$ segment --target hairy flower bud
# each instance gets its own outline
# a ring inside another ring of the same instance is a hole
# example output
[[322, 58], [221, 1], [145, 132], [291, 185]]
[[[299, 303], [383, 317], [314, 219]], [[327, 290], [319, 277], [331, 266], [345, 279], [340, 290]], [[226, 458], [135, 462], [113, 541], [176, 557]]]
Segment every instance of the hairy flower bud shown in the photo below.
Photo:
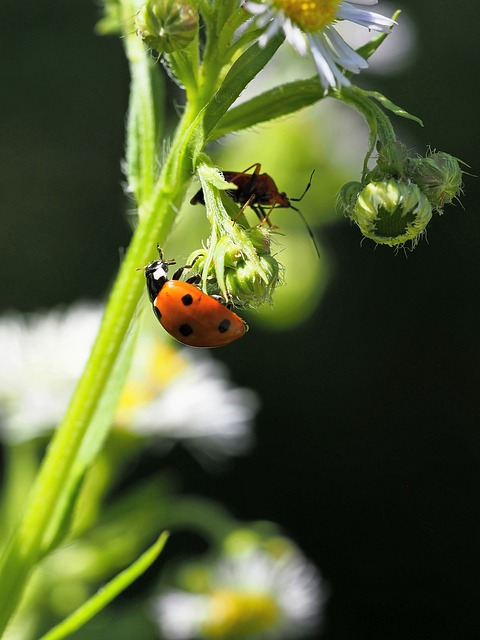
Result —
[[148, 46], [160, 52], [170, 53], [185, 48], [194, 39], [198, 25], [198, 13], [192, 5], [184, 0], [148, 0], [137, 14], [135, 19], [136, 33]]
[[382, 177], [390, 176], [401, 177], [405, 177], [405, 168], [407, 160], [407, 149], [406, 145], [398, 141], [386, 144], [379, 147], [379, 154], [377, 160], [377, 166], [383, 175]]
[[[207, 282], [208, 294], [213, 295], [219, 295], [234, 306], [246, 308], [250, 307], [255, 308], [267, 302], [271, 304], [273, 292], [280, 279], [280, 264], [267, 251], [259, 250], [254, 259], [250, 259], [243, 254], [239, 245], [233, 244], [227, 238], [223, 238], [216, 244], [214, 252], [215, 260], [209, 263]], [[202, 273], [208, 260], [206, 250], [199, 250], [190, 256], [189, 262], [195, 261], [195, 269]]]
[[409, 163], [410, 167], [409, 174], [411, 178], [419, 187], [426, 196], [431, 204], [433, 209], [441, 213], [445, 204], [448, 204], [461, 193], [462, 185], [462, 171], [458, 161], [455, 157], [443, 152], [435, 152], [428, 156], [423, 158], [410, 159]]
[[256, 265], [248, 261], [239, 260], [235, 268], [226, 269], [225, 276], [226, 286], [230, 296], [235, 305], [242, 307], [257, 307], [266, 302], [271, 303], [271, 298], [273, 291], [279, 280], [279, 263], [270, 255], [265, 254], [259, 256], [260, 272]]
[[350, 215], [357, 201], [359, 193], [361, 192], [364, 186], [363, 184], [359, 182], [352, 181], [343, 185], [337, 197], [337, 209], [344, 211], [348, 215]]
[[415, 247], [432, 216], [432, 210], [427, 198], [416, 185], [407, 182], [391, 179], [380, 182], [371, 182], [362, 190], [350, 215], [351, 219], [358, 225], [363, 235], [380, 244], [395, 246], [401, 245], [410, 240]]

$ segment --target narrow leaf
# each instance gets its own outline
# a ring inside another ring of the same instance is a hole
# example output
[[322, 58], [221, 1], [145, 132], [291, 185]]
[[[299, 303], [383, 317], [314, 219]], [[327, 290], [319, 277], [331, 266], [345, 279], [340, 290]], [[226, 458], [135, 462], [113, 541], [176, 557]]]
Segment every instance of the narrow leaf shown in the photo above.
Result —
[[229, 110], [221, 120], [212, 133], [209, 139], [216, 139], [228, 133], [241, 130], [265, 122], [291, 114], [318, 101], [324, 97], [324, 90], [319, 81], [318, 76], [307, 79], [299, 80], [276, 87], [257, 96]]
[[283, 41], [284, 37], [278, 36], [270, 41], [264, 48], [260, 48], [258, 44], [256, 43], [249, 47], [235, 62], [227, 74], [223, 83], [206, 107], [203, 116], [205, 138], [210, 140], [210, 135], [218, 122], [252, 79], [259, 73], [273, 56]]
[[152, 565], [163, 549], [168, 537], [168, 533], [164, 532], [153, 545], [132, 564], [103, 587], [72, 614], [45, 634], [40, 640], [60, 640], [68, 636], [83, 626], [92, 618], [103, 609], [116, 597], [129, 586]]
[[378, 92], [374, 91], [370, 91], [365, 93], [379, 102], [384, 108], [389, 110], [398, 116], [414, 121], [423, 126], [422, 120], [415, 116], [409, 113], [402, 108], [396, 105], [382, 94]]

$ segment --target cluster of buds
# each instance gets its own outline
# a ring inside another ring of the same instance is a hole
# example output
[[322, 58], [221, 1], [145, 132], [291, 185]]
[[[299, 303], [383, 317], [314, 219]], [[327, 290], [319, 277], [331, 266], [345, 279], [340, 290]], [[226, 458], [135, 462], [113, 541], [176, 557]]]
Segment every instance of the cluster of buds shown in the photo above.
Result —
[[[271, 254], [270, 246], [269, 231], [261, 227], [244, 228], [238, 227], [239, 235], [243, 237], [242, 242], [232, 241], [231, 236], [221, 236], [214, 243], [213, 252], [202, 250], [198, 250], [191, 255], [189, 259], [190, 264], [195, 259], [195, 267], [203, 275], [209, 295], [220, 296], [223, 300], [236, 307], [243, 308], [256, 308], [265, 303], [272, 304], [272, 295], [275, 288], [280, 281], [281, 266]], [[252, 247], [254, 252], [253, 257], [251, 253]]]
[[449, 154], [442, 152], [429, 153], [426, 157], [409, 158], [405, 145], [397, 142], [380, 147], [376, 165], [367, 175], [363, 182], [349, 182], [341, 190], [337, 202], [349, 218], [357, 224], [363, 235], [378, 243], [393, 246], [401, 246], [410, 241], [413, 248], [424, 234], [427, 226], [434, 213], [442, 214], [444, 206], [458, 197], [462, 189], [462, 171], [458, 160]]
[[[232, 220], [225, 207], [222, 192], [237, 188], [234, 184], [226, 182], [219, 171], [203, 163], [197, 171], [201, 182], [207, 217], [211, 224], [212, 232], [206, 249], [197, 250], [189, 258], [188, 263], [195, 263], [195, 269], [202, 274], [202, 288], [210, 295], [220, 296], [225, 302], [239, 308], [256, 308], [265, 303], [271, 304], [273, 291], [281, 281], [281, 267], [271, 252], [271, 230], [264, 225], [249, 227], [236, 210], [237, 219]], [[229, 196], [223, 196], [227, 201]]]

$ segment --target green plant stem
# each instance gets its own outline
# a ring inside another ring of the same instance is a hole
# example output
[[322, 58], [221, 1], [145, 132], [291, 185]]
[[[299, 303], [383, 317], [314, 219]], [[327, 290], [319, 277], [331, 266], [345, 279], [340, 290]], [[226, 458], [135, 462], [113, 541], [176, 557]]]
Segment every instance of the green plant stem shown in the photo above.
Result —
[[2, 502], [0, 516], [0, 535], [2, 546], [5, 545], [18, 522], [19, 515], [18, 510], [18, 505], [23, 504], [36, 475], [38, 468], [38, 443], [34, 440], [12, 444], [5, 448], [4, 459]]
[[103, 320], [87, 366], [78, 384], [63, 422], [53, 438], [27, 504], [23, 518], [0, 563], [1, 584], [0, 589], [0, 634], [4, 630], [19, 601], [32, 568], [42, 555], [44, 539], [51, 517], [60, 499], [69, 474], [105, 386], [114, 366], [125, 337], [128, 331], [144, 288], [143, 272], [137, 270], [153, 258], [156, 243], [164, 243], [182, 201], [191, 173], [189, 155], [186, 150], [192, 118], [191, 111], [187, 109], [179, 126], [168, 157], [150, 199], [143, 208], [143, 213], [133, 237], [110, 296]]
[[[87, 365], [74, 393], [65, 417], [53, 439], [31, 492], [22, 518], [0, 561], [0, 636], [19, 603], [32, 569], [48, 550], [48, 541], [55, 540], [62, 531], [51, 531], [52, 523], [62, 520], [58, 516], [71, 485], [69, 481], [83, 443], [89, 432], [94, 415], [107, 385], [134, 317], [144, 286], [144, 277], [140, 269], [154, 258], [156, 243], [164, 244], [181, 204], [195, 165], [212, 129], [247, 83], [273, 54], [281, 42], [276, 40], [264, 49], [252, 48], [235, 63], [225, 80], [226, 86], [211, 99], [218, 82], [218, 61], [209, 65], [200, 91], [186, 105], [159, 177], [152, 178], [156, 149], [155, 111], [147, 66], [147, 52], [131, 30], [124, 33], [125, 48], [132, 72], [132, 87], [141, 94], [134, 106], [136, 116], [129, 121], [139, 130], [137, 165], [139, 222], [112, 290], [97, 338]], [[126, 18], [135, 13], [128, 0], [122, 0]]]
[[353, 86], [348, 87], [343, 87], [342, 90], [332, 89], [329, 92], [329, 96], [341, 101], [357, 110], [364, 118], [369, 128], [369, 148], [364, 160], [362, 175], [363, 180], [368, 173], [368, 162], [374, 150], [377, 139], [383, 144], [395, 143], [396, 139], [395, 131], [388, 116], [381, 110], [365, 92]]

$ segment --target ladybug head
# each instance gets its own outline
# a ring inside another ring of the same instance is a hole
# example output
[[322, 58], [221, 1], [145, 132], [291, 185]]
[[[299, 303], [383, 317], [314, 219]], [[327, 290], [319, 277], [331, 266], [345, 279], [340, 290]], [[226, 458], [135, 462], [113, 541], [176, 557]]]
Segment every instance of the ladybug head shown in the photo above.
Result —
[[162, 259], [149, 263], [145, 268], [145, 275], [147, 282], [147, 287], [150, 299], [153, 304], [159, 292], [168, 280], [168, 276], [167, 274], [169, 266], [176, 263], [173, 261], [166, 261]]

